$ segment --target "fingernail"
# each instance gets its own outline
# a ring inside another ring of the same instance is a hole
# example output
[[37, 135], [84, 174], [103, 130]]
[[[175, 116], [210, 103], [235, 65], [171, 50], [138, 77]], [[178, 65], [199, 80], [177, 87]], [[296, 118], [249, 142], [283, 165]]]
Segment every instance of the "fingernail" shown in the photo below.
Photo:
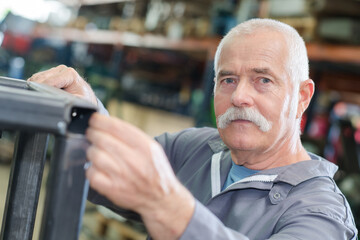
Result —
[[91, 162], [86, 162], [84, 165], [84, 170], [86, 170], [90, 168], [92, 164]]

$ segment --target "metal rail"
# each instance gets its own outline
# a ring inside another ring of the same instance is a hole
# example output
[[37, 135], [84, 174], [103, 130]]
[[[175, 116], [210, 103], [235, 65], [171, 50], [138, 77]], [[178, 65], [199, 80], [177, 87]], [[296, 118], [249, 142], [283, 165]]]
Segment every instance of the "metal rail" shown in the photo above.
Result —
[[34, 225], [47, 149], [49, 133], [55, 136], [55, 143], [50, 162], [50, 169], [47, 181], [45, 203], [41, 224], [40, 239], [49, 240], [78, 239], [83, 215], [88, 188], [84, 167], [86, 163], [85, 151], [88, 145], [84, 135], [91, 114], [96, 111], [96, 107], [90, 103], [65, 92], [45, 85], [0, 76], [0, 130], [12, 130], [17, 131], [17, 137], [11, 169], [0, 239], [5, 240], [21, 240], [32, 239]]

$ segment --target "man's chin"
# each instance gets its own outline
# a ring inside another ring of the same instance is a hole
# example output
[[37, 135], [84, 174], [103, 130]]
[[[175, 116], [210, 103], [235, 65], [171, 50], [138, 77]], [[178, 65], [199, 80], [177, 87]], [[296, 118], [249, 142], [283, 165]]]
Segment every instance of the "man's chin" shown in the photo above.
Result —
[[256, 143], [259, 142], [254, 139], [249, 141], [249, 140], [244, 138], [240, 139], [232, 139], [227, 138], [222, 140], [224, 141], [224, 142], [227, 147], [232, 151], [240, 152], [241, 151], [245, 152], [250, 151], [254, 151], [252, 150], [256, 149]]

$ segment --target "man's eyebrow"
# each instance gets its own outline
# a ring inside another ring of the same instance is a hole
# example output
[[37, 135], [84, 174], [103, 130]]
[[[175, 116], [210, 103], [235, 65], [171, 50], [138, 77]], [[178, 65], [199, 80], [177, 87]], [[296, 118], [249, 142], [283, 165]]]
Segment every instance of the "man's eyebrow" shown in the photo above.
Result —
[[226, 70], [223, 70], [219, 71], [219, 72], [217, 76], [218, 77], [226, 76], [233, 75], [235, 74], [233, 73], [235, 72]]
[[265, 74], [272, 74], [272, 71], [268, 68], [254, 68], [250, 70], [254, 72], [256, 73]]

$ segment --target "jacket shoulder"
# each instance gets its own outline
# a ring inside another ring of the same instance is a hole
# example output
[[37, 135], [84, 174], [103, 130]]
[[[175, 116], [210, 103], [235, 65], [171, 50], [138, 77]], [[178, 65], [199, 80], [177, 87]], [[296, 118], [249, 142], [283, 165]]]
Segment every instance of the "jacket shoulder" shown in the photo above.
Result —
[[195, 155], [199, 154], [204, 157], [212, 154], [212, 150], [208, 143], [215, 141], [221, 141], [218, 131], [214, 128], [206, 127], [201, 128], [191, 128], [183, 130], [179, 132], [173, 133], [165, 133], [155, 138], [155, 140], [159, 142], [163, 148], [172, 166], [175, 171], [181, 167], [184, 163]]

